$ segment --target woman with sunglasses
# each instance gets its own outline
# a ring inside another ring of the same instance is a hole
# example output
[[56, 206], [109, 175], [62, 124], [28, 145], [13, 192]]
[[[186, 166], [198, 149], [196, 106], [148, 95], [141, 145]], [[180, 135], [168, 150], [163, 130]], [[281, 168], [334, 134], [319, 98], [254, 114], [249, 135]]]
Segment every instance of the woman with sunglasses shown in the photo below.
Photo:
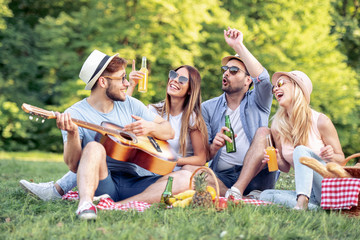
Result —
[[[173, 171], [177, 171], [181, 169], [190, 171], [195, 166], [203, 166], [206, 162], [208, 151], [208, 140], [207, 129], [201, 113], [201, 93], [200, 89], [201, 79], [200, 75], [197, 69], [188, 65], [182, 65], [174, 70], [170, 70], [169, 73], [165, 100], [158, 103], [149, 105], [149, 108], [160, 116], [169, 121], [175, 132], [175, 138], [167, 141], [178, 155], [177, 165]], [[119, 202], [118, 203], [124, 204], [131, 201], [138, 201], [145, 198], [148, 192], [158, 191], [163, 189], [150, 188], [141, 193]], [[130, 86], [128, 90], [133, 91], [137, 83], [136, 78], [134, 84]]]
[[[273, 118], [271, 129], [271, 133], [277, 149], [277, 158], [279, 169], [284, 172], [288, 172], [292, 166], [295, 172], [295, 181], [296, 191], [280, 190], [266, 190], [260, 194], [260, 199], [270, 201], [288, 206], [299, 210], [312, 209], [316, 208], [320, 205], [321, 197], [321, 185], [322, 177], [315, 171], [299, 162], [300, 157], [309, 157], [314, 158], [323, 164], [330, 162], [335, 162], [341, 165], [345, 165], [344, 157], [336, 129], [330, 119], [323, 114], [311, 109], [310, 105], [310, 95], [312, 91], [312, 83], [309, 77], [304, 73], [300, 71], [293, 71], [291, 72], [278, 72], [273, 75], [272, 80], [274, 86], [273, 92], [279, 104], [279, 108]], [[264, 162], [268, 162], [269, 158], [265, 151]]]
[[201, 92], [200, 88], [201, 82], [201, 78], [197, 69], [188, 65], [182, 65], [174, 70], [170, 70], [168, 80], [166, 98], [159, 103], [150, 105], [150, 109], [170, 122], [171, 126], [175, 131], [175, 138], [168, 141], [171, 146], [178, 154], [179, 159], [174, 170], [178, 170], [185, 165], [193, 165], [200, 166], [205, 165], [208, 151], [208, 140], [207, 129], [201, 113]]

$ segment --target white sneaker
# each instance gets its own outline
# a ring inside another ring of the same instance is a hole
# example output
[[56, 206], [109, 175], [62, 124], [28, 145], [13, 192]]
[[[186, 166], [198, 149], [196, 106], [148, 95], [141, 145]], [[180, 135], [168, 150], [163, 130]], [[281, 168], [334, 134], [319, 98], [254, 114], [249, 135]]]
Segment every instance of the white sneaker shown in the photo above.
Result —
[[245, 196], [251, 199], [255, 199], [258, 200], [260, 199], [260, 195], [262, 191], [258, 190], [253, 190], [247, 195]]
[[94, 196], [93, 199], [94, 203], [96, 201], [99, 201], [103, 198], [110, 198], [111, 200], [111, 196], [107, 194], [103, 194], [99, 196]]
[[20, 180], [20, 185], [26, 192], [30, 193], [30, 195], [34, 196], [39, 199], [44, 201], [57, 200], [58, 200], [62, 199], [61, 195], [58, 193], [54, 185], [54, 182], [38, 183], [39, 184], [29, 182], [25, 180]]
[[229, 188], [225, 194], [225, 198], [229, 198], [231, 196], [236, 200], [242, 199], [242, 194], [241, 194], [239, 189], [233, 186], [230, 189]]
[[96, 207], [93, 203], [89, 202], [85, 202], [81, 206], [80, 205], [76, 211], [76, 215], [77, 215], [79, 219], [84, 220], [96, 220], [97, 216], [97, 211]]

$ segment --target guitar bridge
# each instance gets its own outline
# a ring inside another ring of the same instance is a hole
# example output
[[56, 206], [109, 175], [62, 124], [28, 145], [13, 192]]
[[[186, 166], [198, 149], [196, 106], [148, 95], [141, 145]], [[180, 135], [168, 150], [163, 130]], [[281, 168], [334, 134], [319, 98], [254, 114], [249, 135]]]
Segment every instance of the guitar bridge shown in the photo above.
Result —
[[153, 137], [147, 136], [149, 140], [153, 146], [158, 152], [162, 152], [161, 148], [160, 147]]

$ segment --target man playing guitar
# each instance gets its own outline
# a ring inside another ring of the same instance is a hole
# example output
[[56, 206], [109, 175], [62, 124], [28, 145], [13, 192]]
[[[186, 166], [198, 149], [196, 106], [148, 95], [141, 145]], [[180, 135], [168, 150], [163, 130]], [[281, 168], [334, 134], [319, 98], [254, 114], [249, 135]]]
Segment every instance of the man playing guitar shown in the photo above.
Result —
[[143, 201], [152, 202], [158, 201], [167, 181], [169, 175], [174, 177], [173, 189], [174, 193], [186, 190], [191, 173], [185, 170], [173, 172], [165, 176], [155, 175], [141, 176], [137, 173], [133, 164], [115, 160], [107, 156], [104, 146], [95, 140], [96, 132], [80, 127], [73, 122], [72, 118], [99, 125], [103, 122], [110, 122], [120, 126], [124, 126], [123, 130], [132, 133], [137, 136], [148, 135], [161, 140], [166, 140], [174, 138], [174, 131], [169, 123], [149, 110], [146, 106], [136, 99], [126, 95], [126, 90], [129, 85], [125, 73], [126, 60], [115, 55], [111, 57], [95, 49], [87, 59], [83, 65], [79, 76], [86, 84], [85, 90], [91, 90], [90, 96], [74, 104], [63, 113], [56, 113], [57, 125], [62, 131], [64, 143], [64, 160], [71, 171], [77, 173], [77, 182], [80, 200], [76, 214], [81, 219], [96, 219], [97, 215], [96, 207], [92, 203], [94, 195], [109, 194], [114, 201], [119, 201], [145, 191], [147, 192], [146, 197]]

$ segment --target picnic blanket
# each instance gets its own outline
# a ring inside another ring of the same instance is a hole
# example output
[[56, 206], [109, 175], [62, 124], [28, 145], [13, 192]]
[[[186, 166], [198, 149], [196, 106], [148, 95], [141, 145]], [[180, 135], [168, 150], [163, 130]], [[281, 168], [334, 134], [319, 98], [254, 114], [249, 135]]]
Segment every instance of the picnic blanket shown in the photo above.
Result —
[[321, 207], [324, 209], [350, 209], [354, 206], [358, 206], [359, 195], [360, 187], [360, 179], [356, 178], [325, 178], [322, 180], [321, 203]]
[[[125, 204], [116, 203], [110, 198], [101, 198], [97, 205], [95, 206], [99, 209], [104, 210], [119, 210], [123, 211], [134, 210], [139, 212], [143, 212], [151, 206], [151, 204], [144, 202], [132, 201]], [[256, 206], [273, 204], [271, 202], [261, 201], [263, 200], [249, 199], [240, 199], [243, 203], [248, 204], [256, 205]], [[79, 200], [78, 191], [69, 191], [67, 194], [63, 195], [62, 199], [65, 200]], [[228, 200], [226, 198], [220, 197], [226, 200]]]
[[[140, 212], [142, 212], [151, 206], [152, 205], [145, 202], [132, 201], [125, 204], [116, 203], [110, 198], [101, 198], [97, 205], [96, 206], [97, 209], [106, 210], [119, 210], [123, 211], [134, 210]], [[79, 200], [78, 191], [69, 191], [68, 193], [62, 196], [63, 201], [64, 200]]]

